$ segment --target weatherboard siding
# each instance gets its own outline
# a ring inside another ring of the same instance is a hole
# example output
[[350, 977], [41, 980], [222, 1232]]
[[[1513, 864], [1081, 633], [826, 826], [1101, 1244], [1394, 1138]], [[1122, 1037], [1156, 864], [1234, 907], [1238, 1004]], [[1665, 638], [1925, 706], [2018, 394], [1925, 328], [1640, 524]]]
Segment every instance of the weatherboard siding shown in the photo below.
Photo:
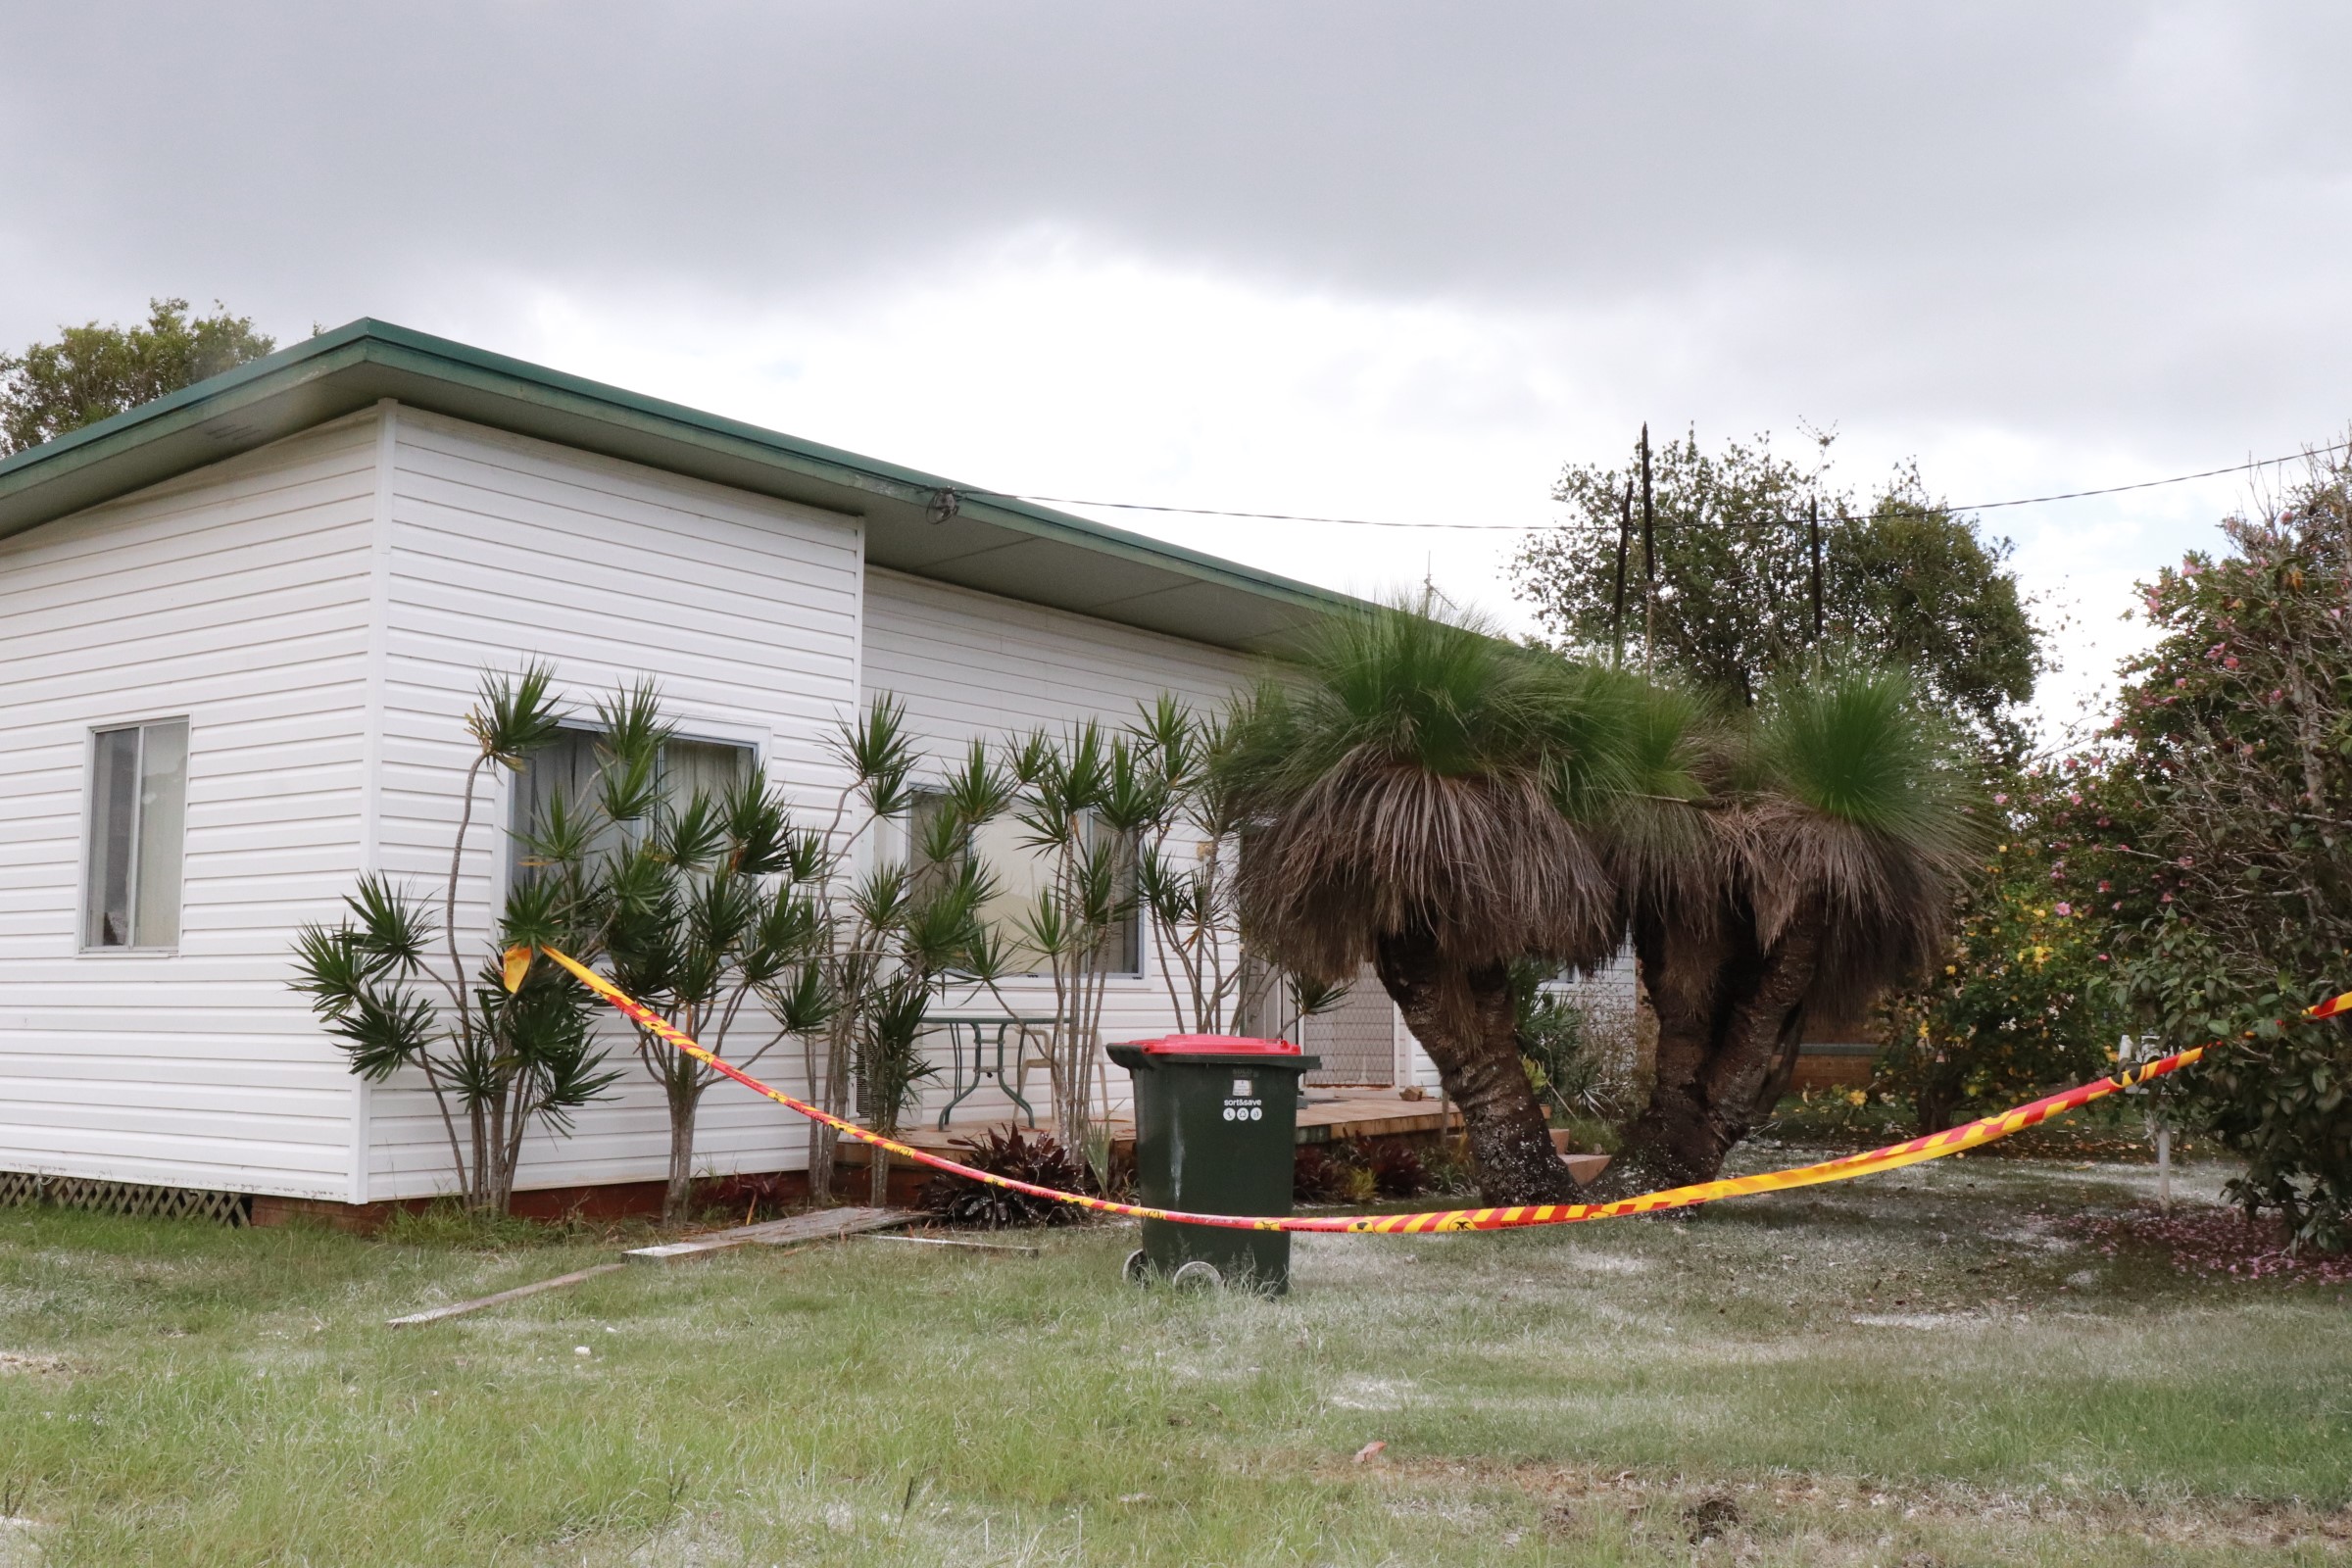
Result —
[[[463, 724], [482, 670], [546, 661], [577, 711], [639, 675], [657, 680], [670, 715], [686, 734], [754, 746], [768, 774], [812, 812], [833, 800], [839, 775], [823, 742], [856, 698], [862, 544], [857, 520], [404, 409], [399, 413], [389, 490], [391, 536], [382, 710], [379, 852], [386, 871], [423, 889], [446, 877], [470, 744]], [[667, 1170], [667, 1112], [615, 1019], [603, 1027], [625, 1073], [616, 1098], [582, 1110], [568, 1139], [531, 1139], [517, 1182], [523, 1189], [655, 1179]], [[367, 1190], [370, 1200], [416, 1196], [447, 1186], [448, 1142], [423, 1084], [403, 1079], [369, 1092]], [[807, 1158], [804, 1127], [765, 1102], [722, 1083], [703, 1102], [696, 1168], [715, 1173], [799, 1167]], [[503, 897], [507, 780], [483, 788], [461, 881], [460, 924], [466, 953], [483, 953], [492, 902]], [[788, 1088], [802, 1081], [797, 1056], [776, 1055], [760, 1066]]]
[[[866, 700], [887, 694], [905, 703], [910, 730], [925, 743], [929, 777], [942, 777], [975, 737], [997, 744], [1042, 728], [1053, 734], [1093, 718], [1116, 728], [1164, 691], [1201, 711], [1213, 711], [1250, 681], [1256, 666], [1244, 655], [874, 568], [866, 576], [864, 685]], [[1151, 932], [1146, 930], [1143, 977], [1108, 980], [1102, 1024], [1105, 1042], [1168, 1033], [1178, 1025]], [[1051, 981], [1025, 978], [1004, 984], [1004, 996], [1025, 1013], [1052, 1011]], [[1012, 1106], [992, 1089], [957, 1107], [958, 1119], [1007, 1114]], [[928, 1117], [949, 1098], [944, 1059], [941, 1080], [924, 1091]], [[1049, 1099], [1043, 1068], [1030, 1074], [1031, 1102], [1044, 1110]], [[1113, 1068], [1107, 1080], [1115, 1101], [1127, 1099], [1127, 1074]], [[987, 1009], [993, 1004], [986, 997], [951, 998], [951, 1005]]]
[[[289, 935], [301, 921], [328, 917], [362, 866], [366, 681], [376, 420], [360, 414], [0, 541], [0, 1170], [340, 1200], [349, 1192], [354, 1096], [342, 1061], [287, 988]], [[80, 953], [80, 890], [90, 731], [96, 726], [185, 715], [190, 731], [180, 943], [172, 953]]]

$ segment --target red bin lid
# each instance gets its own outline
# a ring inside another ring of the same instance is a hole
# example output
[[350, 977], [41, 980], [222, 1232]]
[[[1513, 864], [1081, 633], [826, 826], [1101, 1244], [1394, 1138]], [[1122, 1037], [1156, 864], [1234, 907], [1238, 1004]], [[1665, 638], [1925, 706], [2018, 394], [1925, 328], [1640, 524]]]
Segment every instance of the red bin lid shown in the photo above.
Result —
[[1300, 1048], [1288, 1042], [1236, 1036], [1200, 1034], [1180, 1034], [1135, 1043], [1146, 1054], [1249, 1054], [1296, 1056], [1301, 1054]]

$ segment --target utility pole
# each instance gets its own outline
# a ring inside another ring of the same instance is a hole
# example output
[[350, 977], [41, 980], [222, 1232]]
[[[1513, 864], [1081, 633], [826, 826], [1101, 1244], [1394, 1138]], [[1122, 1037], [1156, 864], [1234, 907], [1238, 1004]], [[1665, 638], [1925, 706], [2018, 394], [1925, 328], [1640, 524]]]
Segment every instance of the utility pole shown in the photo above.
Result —
[[1642, 427], [1640, 448], [1645, 585], [1644, 676], [1651, 675], [1654, 658], [1656, 580], [1654, 545], [1654, 515], [1649, 434], [1645, 420]]
[[1623, 615], [1632, 524], [1632, 506], [1634, 479], [1630, 474], [1626, 480], [1621, 503], [1621, 523], [1615, 566], [1611, 623], [1614, 652], [1613, 664], [1622, 667]]
[[1811, 583], [1812, 637], [1817, 643], [1824, 631], [1821, 542], [1819, 525], [1818, 497], [1809, 498], [1808, 514], [1808, 525], [1811, 567]]

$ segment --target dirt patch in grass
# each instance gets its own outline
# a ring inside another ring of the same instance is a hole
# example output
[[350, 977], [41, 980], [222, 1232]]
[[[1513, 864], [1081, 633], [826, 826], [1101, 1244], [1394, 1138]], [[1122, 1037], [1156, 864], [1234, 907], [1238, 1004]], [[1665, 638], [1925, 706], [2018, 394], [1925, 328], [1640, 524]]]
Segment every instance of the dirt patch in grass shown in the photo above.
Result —
[[[1992, 1491], [1954, 1485], [1894, 1485], [1869, 1478], [1788, 1474], [1740, 1481], [1586, 1467], [1531, 1464], [1499, 1467], [1454, 1462], [1410, 1460], [1384, 1465], [1381, 1480], [1401, 1493], [1506, 1487], [1533, 1500], [1545, 1533], [1572, 1539], [1627, 1530], [1636, 1537], [1681, 1538], [1691, 1544], [1749, 1537], [1819, 1547], [1801, 1560], [1843, 1561], [1834, 1549], [1838, 1538], [1876, 1537], [1870, 1527], [1898, 1524], [2036, 1525], [2125, 1543], [2229, 1549], [2319, 1548], [2330, 1557], [2352, 1552], [2352, 1508], [2328, 1511], [2279, 1501], [2146, 1498]], [[1938, 1558], [1891, 1558], [1923, 1568]]]
[[2069, 1221], [2067, 1227], [2107, 1257], [2133, 1249], [2164, 1254], [2176, 1271], [2184, 1275], [2328, 1285], [2352, 1285], [2352, 1253], [2330, 1255], [2295, 1249], [2282, 1221], [2273, 1218], [2248, 1219], [2240, 1209], [2202, 1205], [2182, 1206], [2168, 1216], [2153, 1204], [2143, 1204], [2123, 1215], [2082, 1215]]

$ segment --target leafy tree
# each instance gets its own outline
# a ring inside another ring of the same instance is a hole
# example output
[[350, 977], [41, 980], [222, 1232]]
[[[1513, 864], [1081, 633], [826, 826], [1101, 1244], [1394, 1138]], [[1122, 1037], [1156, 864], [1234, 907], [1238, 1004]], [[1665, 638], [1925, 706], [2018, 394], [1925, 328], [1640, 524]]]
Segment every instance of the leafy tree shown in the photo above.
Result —
[[149, 319], [142, 325], [63, 327], [58, 341], [32, 344], [17, 356], [0, 356], [0, 457], [45, 442], [157, 399], [272, 352], [275, 340], [256, 330], [252, 318], [234, 316], [217, 302], [212, 317], [191, 317], [186, 299], [151, 299]]
[[1994, 796], [1997, 831], [2006, 834], [1955, 899], [1953, 941], [1943, 963], [1886, 1000], [1887, 1044], [1877, 1064], [1878, 1087], [1911, 1102], [1922, 1134], [1952, 1126], [1966, 1114], [2000, 1108], [2107, 1070], [2128, 1016], [2114, 1001], [2108, 926], [2121, 906], [2113, 876], [2090, 876], [2091, 840], [2106, 838], [2113, 822], [2083, 791], [2074, 767], [2043, 766], [2019, 774]]
[[428, 904], [382, 877], [364, 877], [339, 924], [302, 926], [296, 941], [297, 989], [308, 993], [356, 1072], [370, 1082], [384, 1082], [406, 1066], [421, 1071], [435, 1099], [450, 1146], [457, 1188], [475, 1211], [503, 1214], [511, 1199], [524, 1137], [533, 1124], [566, 1132], [572, 1112], [606, 1094], [619, 1074], [604, 1070], [590, 1031], [588, 995], [543, 959], [535, 959], [510, 988], [502, 955], [516, 946], [566, 945], [577, 935], [564, 920], [552, 889], [543, 885], [513, 889], [497, 924], [495, 941], [473, 965], [464, 958], [456, 916], [460, 872], [483, 774], [492, 767], [517, 768], [528, 752], [553, 737], [560, 715], [547, 667], [534, 665], [515, 676], [486, 675], [467, 720], [477, 751], [463, 779], [460, 816], [437, 922]]
[[2279, 1210], [2302, 1240], [2330, 1250], [2352, 1245], [2352, 1024], [2302, 1020], [2299, 1009], [2352, 984], [2352, 466], [2341, 455], [2314, 466], [2277, 505], [2224, 521], [2224, 549], [2193, 554], [2144, 587], [2144, 610], [2160, 640], [2128, 669], [2094, 787], [2111, 828], [2092, 848], [2106, 879], [2131, 896], [2112, 898], [2118, 996], [2160, 1029], [2171, 1048], [2227, 1041], [2176, 1093], [2206, 1132], [2248, 1161], [2231, 1194], [2249, 1209]]
[[1648, 1106], [1633, 1122], [1602, 1185], [1621, 1194], [1707, 1179], [1784, 1093], [1809, 1010], [1849, 1011], [1889, 983], [1919, 970], [1942, 946], [1952, 884], [1984, 850], [1959, 743], [1928, 713], [1902, 675], [1850, 661], [1788, 672], [1766, 689], [1758, 706], [1714, 722], [1699, 703], [1653, 705], [1631, 788], [1610, 810], [1604, 834], [1614, 879], [1658, 1019], [1655, 1082]]
[[1329, 618], [1291, 680], [1265, 683], [1236, 716], [1219, 765], [1245, 835], [1238, 888], [1246, 937], [1295, 973], [1336, 984], [1369, 961], [1460, 1105], [1487, 1202], [1558, 1201], [1575, 1194], [1520, 1057], [1510, 966], [1523, 957], [1594, 965], [1611, 953], [1618, 928], [1601, 861], [1582, 824], [1615, 787], [1635, 705], [1619, 677], [1497, 639], [1481, 623], [1439, 618], [1428, 603]]
[[[1905, 466], [1868, 502], [1828, 483], [1826, 458], [1809, 467], [1777, 456], [1765, 437], [1705, 452], [1692, 432], [1655, 448], [1650, 468], [1655, 526], [1644, 534], [1639, 454], [1624, 470], [1590, 464], [1566, 467], [1553, 493], [1569, 514], [1560, 527], [1532, 535], [1513, 562], [1514, 582], [1549, 634], [1570, 650], [1674, 673], [1720, 702], [1750, 707], [1778, 674], [1805, 666], [1819, 643], [1845, 648], [1877, 662], [1908, 668], [1927, 700], [1959, 717], [1989, 750], [2014, 756], [2024, 749], [2019, 712], [2043, 665], [2038, 634], [2006, 563], [2008, 542], [1982, 538], [1973, 520], [1932, 497], [1914, 467]], [[1810, 509], [1818, 514], [1820, 628], [1816, 630]], [[1644, 559], [1644, 537], [1654, 541], [1655, 564]]]

